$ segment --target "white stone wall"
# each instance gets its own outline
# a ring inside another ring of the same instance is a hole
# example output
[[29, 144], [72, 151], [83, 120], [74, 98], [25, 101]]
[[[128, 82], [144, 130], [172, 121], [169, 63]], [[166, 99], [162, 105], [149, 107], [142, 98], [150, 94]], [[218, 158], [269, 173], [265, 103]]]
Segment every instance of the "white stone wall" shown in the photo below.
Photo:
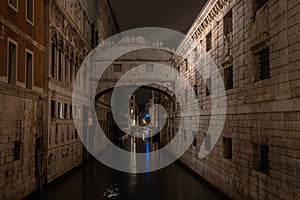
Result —
[[[88, 155], [81, 142], [79, 135], [80, 131], [76, 131], [71, 113], [73, 85], [77, 74], [83, 61], [88, 54], [94, 47], [95, 43], [100, 41], [116, 31], [115, 26], [111, 21], [106, 21], [109, 17], [105, 16], [111, 14], [108, 9], [105, 14], [101, 13], [105, 18], [99, 18], [100, 14], [97, 10], [98, 7], [107, 7], [106, 3], [98, 5], [97, 1], [85, 0], [64, 1], [58, 0], [51, 0], [45, 5], [47, 27], [46, 38], [47, 42], [46, 47], [46, 55], [47, 60], [46, 65], [48, 68], [46, 73], [47, 81], [45, 91], [47, 98], [47, 108], [45, 129], [47, 130], [47, 135], [45, 144], [47, 147], [43, 164], [45, 168], [45, 183], [49, 183], [73, 168], [81, 164], [83, 159], [87, 159]], [[80, 120], [82, 120], [84, 115], [89, 113], [89, 105], [83, 105], [74, 109], [74, 115], [81, 115]], [[84, 72], [80, 79], [80, 86], [83, 91], [88, 91], [87, 82], [89, 80], [88, 73]], [[63, 106], [63, 116], [66, 110], [67, 116], [59, 117], [58, 104], [60, 101]], [[55, 117], [51, 116], [51, 101], [55, 100]], [[100, 28], [99, 21], [104, 21], [107, 29], [99, 31]], [[87, 131], [89, 126], [85, 121], [81, 130]], [[52, 46], [55, 48], [53, 56]], [[92, 23], [95, 27], [92, 31]], [[64, 104], [68, 105], [65, 110]]]
[[[300, 149], [298, 148], [300, 141], [299, 129], [300, 105], [299, 101], [300, 59], [300, 37], [299, 33], [300, 25], [300, 2], [293, 0], [270, 0], [261, 8], [257, 11], [254, 21], [253, 1], [231, 0], [226, 1], [210, 1], [204, 10], [209, 12], [213, 8], [213, 4], [219, 2], [225, 2], [219, 12], [202, 30], [195, 31], [201, 21], [201, 15], [189, 32], [190, 36], [196, 37], [199, 44], [203, 45], [202, 51], [205, 52], [205, 35], [212, 30], [212, 48], [209, 52], [224, 78], [224, 66], [226, 67], [228, 61], [224, 55], [225, 42], [223, 32], [223, 17], [232, 7], [233, 15], [233, 29], [230, 50], [232, 55], [233, 75], [234, 84], [233, 89], [227, 91], [227, 113], [226, 122], [220, 139], [210, 154], [205, 159], [199, 159], [197, 155], [203, 142], [209, 124], [211, 104], [210, 97], [205, 94], [205, 82], [200, 76], [197, 81], [199, 88], [199, 99], [201, 103], [201, 115], [200, 126], [197, 137], [197, 147], [191, 147], [181, 160], [210, 183], [234, 199], [300, 199], [300, 177], [299, 173]], [[262, 42], [266, 43], [270, 50], [270, 79], [256, 81], [256, 73], [257, 60], [254, 55], [254, 51]], [[253, 168], [255, 150], [253, 144], [267, 144], [269, 148], [269, 174], [261, 173]], [[232, 138], [232, 159], [226, 159], [223, 155], [224, 148], [223, 137]], [[187, 73], [186, 78], [191, 80], [195, 77], [192, 73]]]

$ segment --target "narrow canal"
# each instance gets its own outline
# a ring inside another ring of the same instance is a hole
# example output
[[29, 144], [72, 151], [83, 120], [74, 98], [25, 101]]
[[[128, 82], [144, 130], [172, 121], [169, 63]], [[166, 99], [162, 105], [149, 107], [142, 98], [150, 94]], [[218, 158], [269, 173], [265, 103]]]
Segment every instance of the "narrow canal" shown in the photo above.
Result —
[[[180, 164], [176, 162], [165, 168], [155, 172], [140, 174], [131, 174], [117, 171], [106, 166], [94, 159], [88, 162], [82, 168], [54, 186], [38, 195], [36, 195], [30, 199], [37, 200], [39, 199], [44, 200], [103, 200], [107, 199], [130, 200], [207, 200], [215, 200], [222, 199], [216, 193], [201, 182]], [[121, 146], [130, 148], [133, 139], [128, 138], [124, 140]], [[147, 139], [145, 142], [135, 140], [137, 147], [141, 147], [148, 143]], [[154, 143], [151, 147], [156, 147]]]

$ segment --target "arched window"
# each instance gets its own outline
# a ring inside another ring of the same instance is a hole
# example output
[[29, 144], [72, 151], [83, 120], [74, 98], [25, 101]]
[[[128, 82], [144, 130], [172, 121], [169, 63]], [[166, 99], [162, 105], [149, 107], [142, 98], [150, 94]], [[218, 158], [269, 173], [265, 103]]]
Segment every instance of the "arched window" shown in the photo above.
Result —
[[72, 50], [70, 57], [70, 67], [69, 65], [70, 73], [70, 83], [72, 87], [75, 79], [75, 72], [74, 57], [74, 53]]
[[56, 61], [57, 45], [57, 39], [55, 35], [52, 37], [51, 50], [51, 69], [50, 73], [52, 78], [56, 78], [56, 63], [57, 65]]
[[62, 65], [63, 49], [63, 45], [62, 41], [60, 41], [58, 55], [58, 80], [61, 81], [62, 81], [62, 71], [63, 67]]
[[69, 55], [69, 50], [67, 46], [66, 47], [65, 62], [65, 76], [64, 78], [65, 84], [69, 85], [70, 83], [70, 78], [69, 80], [70, 75], [68, 74], [70, 74], [69, 65], [70, 56]]

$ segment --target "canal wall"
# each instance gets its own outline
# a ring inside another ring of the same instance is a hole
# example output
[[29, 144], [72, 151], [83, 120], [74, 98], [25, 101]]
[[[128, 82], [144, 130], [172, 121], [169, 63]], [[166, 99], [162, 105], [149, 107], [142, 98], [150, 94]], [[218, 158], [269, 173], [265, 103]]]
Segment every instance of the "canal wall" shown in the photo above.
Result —
[[[207, 90], [206, 81], [195, 70], [190, 64], [187, 68], [183, 59], [175, 57], [176, 67], [180, 73], [189, 82], [197, 87], [197, 93], [201, 108], [200, 123], [195, 142], [180, 160], [211, 184], [233, 199], [300, 199], [300, 181], [299, 164], [300, 148], [299, 122], [300, 116], [300, 95], [299, 91], [300, 69], [300, 37], [299, 33], [300, 21], [300, 2], [295, 0], [246, 1], [238, 0], [220, 0], [218, 1], [209, 1], [190, 29], [180, 51], [182, 55], [186, 55], [188, 60], [198, 59], [202, 62], [206, 54], [211, 56], [218, 68], [223, 78], [226, 91], [227, 103], [227, 115], [221, 136], [215, 146], [211, 146], [212, 138], [206, 137], [211, 117], [211, 96]], [[210, 154], [201, 160], [198, 155], [202, 144]], [[194, 51], [190, 51], [189, 41], [192, 37], [199, 45]], [[210, 89], [215, 90], [217, 86], [212, 85]], [[188, 130], [186, 134], [193, 134]]]
[[15, 86], [11, 86], [0, 83], [0, 146], [0, 199], [20, 199], [39, 188], [41, 170], [40, 165], [41, 146], [40, 139], [42, 136], [42, 122], [43, 118], [41, 115], [42, 108], [39, 93], [34, 92], [27, 90], [20, 91], [20, 88]]

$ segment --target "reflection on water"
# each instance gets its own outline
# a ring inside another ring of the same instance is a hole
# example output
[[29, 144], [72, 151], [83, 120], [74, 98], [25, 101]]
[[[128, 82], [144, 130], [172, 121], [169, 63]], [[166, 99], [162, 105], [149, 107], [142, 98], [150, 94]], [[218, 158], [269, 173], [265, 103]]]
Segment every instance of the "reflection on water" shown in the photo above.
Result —
[[[136, 139], [134, 138], [130, 138], [132, 156], [131, 157], [131, 167], [132, 165], [135, 169], [136, 170], [137, 163], [136, 162]], [[132, 174], [132, 176], [130, 176], [129, 184], [132, 188], [136, 187], [137, 183], [137, 174]], [[128, 140], [128, 139], [124, 141], [124, 142]]]
[[[138, 174], [131, 174], [117, 171], [106, 166], [95, 160], [91, 160], [90, 162], [84, 165], [81, 169], [64, 180], [57, 185], [42, 194], [29, 198], [35, 200], [39, 199], [46, 200], [64, 200], [68, 199], [77, 200], [89, 200], [112, 199], [121, 199], [123, 200], [132, 199], [155, 200], [153, 199], [164, 200], [194, 200], [207, 199], [212, 200], [221, 198], [195, 178], [180, 165], [176, 163], [158, 171], [150, 173]], [[129, 137], [125, 137], [120, 144], [121, 148], [135, 152], [130, 159], [132, 164], [136, 163], [135, 153], [139, 152], [143, 152], [147, 153], [146, 166], [150, 167], [150, 160], [149, 153], [155, 150], [159, 145], [151, 141], [151, 139], [146, 139]]]

